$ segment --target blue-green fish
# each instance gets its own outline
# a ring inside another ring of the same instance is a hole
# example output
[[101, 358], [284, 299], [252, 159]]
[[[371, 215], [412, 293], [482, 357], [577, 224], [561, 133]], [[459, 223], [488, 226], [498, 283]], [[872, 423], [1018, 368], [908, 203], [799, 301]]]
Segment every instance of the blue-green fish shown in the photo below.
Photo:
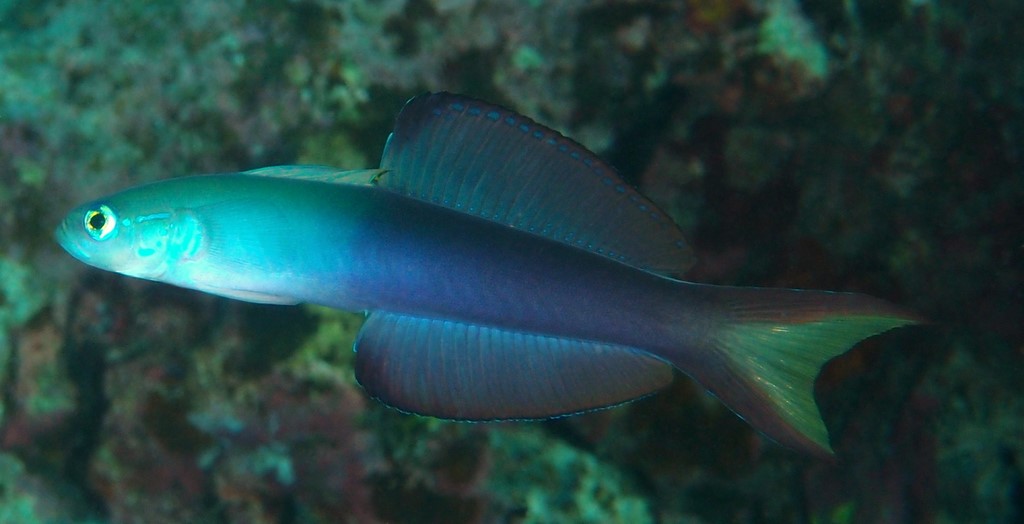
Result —
[[813, 397], [813, 382], [823, 364], [865, 338], [915, 321], [916, 316], [886, 302], [859, 294], [714, 286], [678, 280], [693, 263], [691, 250], [673, 221], [600, 159], [575, 142], [512, 111], [458, 95], [439, 93], [412, 98], [399, 115], [378, 169], [346, 171], [317, 166], [278, 166], [240, 173], [177, 178], [128, 189], [74, 208], [56, 231], [58, 242], [74, 257], [99, 268], [251, 302], [279, 304], [312, 303], [368, 313], [355, 345], [356, 378], [370, 395], [402, 411], [460, 420], [536, 419], [561, 416], [617, 405], [655, 392], [672, 382], [675, 368], [690, 376], [765, 435], [787, 446], [820, 454], [831, 452], [828, 434]]

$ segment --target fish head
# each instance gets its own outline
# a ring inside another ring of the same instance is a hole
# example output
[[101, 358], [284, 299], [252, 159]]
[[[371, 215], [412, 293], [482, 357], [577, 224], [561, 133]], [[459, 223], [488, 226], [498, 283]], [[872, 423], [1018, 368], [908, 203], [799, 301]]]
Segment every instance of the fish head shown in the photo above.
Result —
[[69, 212], [55, 232], [57, 242], [70, 254], [84, 263], [101, 269], [150, 280], [166, 280], [168, 271], [179, 261], [197, 256], [202, 246], [202, 230], [189, 212], [172, 209], [146, 198], [133, 198], [129, 191], [84, 204]]

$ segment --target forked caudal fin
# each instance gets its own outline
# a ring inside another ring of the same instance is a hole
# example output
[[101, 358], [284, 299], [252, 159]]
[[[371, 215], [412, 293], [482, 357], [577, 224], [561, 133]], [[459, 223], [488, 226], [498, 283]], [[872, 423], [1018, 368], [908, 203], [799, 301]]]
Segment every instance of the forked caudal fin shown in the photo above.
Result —
[[897, 327], [920, 322], [920, 317], [879, 299], [857, 294], [799, 290], [725, 287], [696, 285], [699, 291], [706, 294], [721, 312], [721, 321], [713, 327], [698, 358], [681, 367], [746, 421], [772, 439], [786, 446], [820, 455], [832, 454], [827, 431], [814, 398], [814, 381], [826, 362], [848, 350], [861, 340]]

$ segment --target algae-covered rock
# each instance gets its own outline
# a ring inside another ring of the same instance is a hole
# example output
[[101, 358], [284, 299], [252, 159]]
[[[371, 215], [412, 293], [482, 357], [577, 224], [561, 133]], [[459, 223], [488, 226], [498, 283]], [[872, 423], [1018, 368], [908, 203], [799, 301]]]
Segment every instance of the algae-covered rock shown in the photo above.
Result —
[[33, 472], [21, 461], [13, 455], [0, 452], [0, 523], [21, 524], [61, 524], [72, 522], [79, 524], [104, 524], [104, 521], [91, 516], [84, 501], [60, 479], [51, 479]]
[[[18, 375], [10, 371], [15, 343], [13, 339], [13, 331], [18, 330], [44, 307], [49, 296], [50, 289], [35, 269], [5, 257], [0, 252], [0, 386], [5, 381]], [[21, 398], [22, 402], [31, 404], [35, 412], [45, 412], [66, 404], [56, 398], [60, 396], [60, 388], [51, 389], [45, 388], [32, 388], [33, 395], [28, 398]], [[40, 375], [36, 378], [52, 377], [54, 373], [59, 373], [59, 368], [44, 367], [39, 369]], [[6, 416], [4, 406], [0, 404], [0, 425]], [[54, 358], [50, 365], [55, 366], [61, 364]]]
[[649, 523], [654, 521], [649, 502], [633, 480], [617, 466], [605, 463], [593, 455], [544, 434], [539, 427], [492, 431], [490, 441], [493, 466], [487, 484], [493, 499], [491, 511], [508, 516], [515, 515], [525, 523], [571, 522], [586, 523]]

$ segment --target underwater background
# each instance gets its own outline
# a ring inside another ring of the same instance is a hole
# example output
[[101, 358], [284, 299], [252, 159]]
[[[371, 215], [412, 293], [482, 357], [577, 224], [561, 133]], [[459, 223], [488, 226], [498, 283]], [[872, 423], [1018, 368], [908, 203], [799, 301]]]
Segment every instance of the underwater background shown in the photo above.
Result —
[[[1017, 0], [677, 0], [430, 0], [121, 2], [117, 1], [0, 1], [0, 523], [629, 522], [673, 523], [1024, 522], [1024, 142], [1024, 3]], [[816, 393], [837, 454], [834, 463], [819, 461], [769, 442], [685, 378], [650, 398], [598, 413], [538, 423], [464, 424], [402, 414], [366, 399], [351, 375], [352, 340], [363, 316], [321, 308], [252, 305], [92, 270], [65, 254], [52, 239], [53, 228], [74, 204], [143, 182], [196, 173], [237, 171], [271, 164], [314, 163], [349, 168], [374, 167], [395, 117], [409, 96], [442, 89], [509, 106], [572, 137], [612, 163], [681, 225], [700, 259], [688, 279], [707, 283], [859, 291], [908, 306], [932, 321], [867, 340], [824, 368]]]

